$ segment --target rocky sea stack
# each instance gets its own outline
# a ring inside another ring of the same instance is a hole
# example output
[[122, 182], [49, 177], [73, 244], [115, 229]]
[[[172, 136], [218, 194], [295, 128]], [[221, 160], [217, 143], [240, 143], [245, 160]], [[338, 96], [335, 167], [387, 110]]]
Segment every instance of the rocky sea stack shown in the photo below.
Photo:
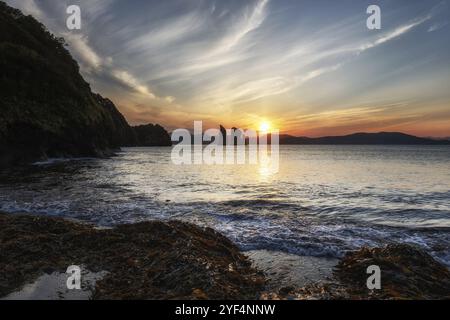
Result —
[[[122, 146], [140, 145], [137, 135], [111, 101], [91, 92], [90, 86], [82, 77], [77, 63], [66, 49], [64, 39], [55, 37], [45, 27], [31, 16], [25, 16], [20, 11], [7, 6], [4, 2], [0, 2], [0, 84], [0, 168], [53, 157], [105, 156]], [[155, 132], [163, 136], [149, 138], [155, 146], [162, 141], [162, 145], [167, 145], [167, 133], [164, 129]]]

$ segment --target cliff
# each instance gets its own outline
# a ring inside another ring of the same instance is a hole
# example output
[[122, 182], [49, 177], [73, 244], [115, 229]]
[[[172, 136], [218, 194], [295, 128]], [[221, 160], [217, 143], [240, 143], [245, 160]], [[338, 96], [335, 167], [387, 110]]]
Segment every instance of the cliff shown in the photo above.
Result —
[[172, 144], [170, 136], [164, 128], [159, 125], [148, 124], [148, 125], [135, 126], [133, 129], [136, 135], [136, 140], [135, 144], [139, 146], [171, 146]]
[[64, 39], [56, 37], [47, 31], [43, 25], [30, 16], [23, 15], [20, 11], [7, 6], [4, 2], [0, 2], [0, 87], [0, 168], [53, 157], [105, 156], [110, 154], [121, 146], [139, 145], [136, 134], [111, 101], [92, 92], [89, 85], [80, 74], [78, 65], [65, 47]]

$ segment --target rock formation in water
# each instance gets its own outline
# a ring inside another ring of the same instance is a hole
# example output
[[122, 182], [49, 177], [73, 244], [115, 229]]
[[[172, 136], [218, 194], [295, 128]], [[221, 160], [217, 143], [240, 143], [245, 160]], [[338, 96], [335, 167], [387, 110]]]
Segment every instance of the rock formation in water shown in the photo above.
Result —
[[220, 132], [221, 132], [223, 145], [226, 145], [227, 137], [227, 132], [225, 128], [224, 128], [221, 124], [219, 128]]
[[[230, 135], [233, 135], [233, 141], [232, 145], [236, 145], [238, 144], [238, 140], [241, 139], [244, 143], [244, 144], [248, 143], [248, 139], [244, 136], [244, 131], [243, 133], [242, 129], [236, 127], [232, 127], [230, 130]], [[223, 141], [223, 145], [226, 145], [227, 143], [227, 134], [228, 136], [227, 129], [225, 129], [221, 124], [219, 127], [220, 133], [221, 131]]]
[[[139, 145], [136, 134], [111, 101], [93, 93], [89, 85], [80, 74], [78, 65], [65, 47], [65, 41], [49, 33], [43, 25], [30, 16], [25, 16], [18, 10], [10, 7], [0, 0], [0, 168], [30, 162], [49, 157], [100, 156], [110, 155], [114, 149], [129, 145]], [[167, 133], [160, 138], [164, 142]], [[151, 141], [159, 141], [153, 135]]]

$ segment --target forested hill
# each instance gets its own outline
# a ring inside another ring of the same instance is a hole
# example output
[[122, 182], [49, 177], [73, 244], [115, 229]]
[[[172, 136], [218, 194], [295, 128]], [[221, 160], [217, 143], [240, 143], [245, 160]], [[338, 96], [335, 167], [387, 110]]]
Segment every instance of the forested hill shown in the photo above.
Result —
[[113, 149], [128, 145], [140, 145], [137, 135], [111, 101], [93, 93], [89, 85], [80, 74], [78, 65], [67, 50], [63, 39], [55, 37], [40, 23], [31, 16], [25, 16], [18, 10], [10, 7], [0, 0], [0, 163], [0, 167], [29, 162], [48, 157], [101, 156], [110, 154]]

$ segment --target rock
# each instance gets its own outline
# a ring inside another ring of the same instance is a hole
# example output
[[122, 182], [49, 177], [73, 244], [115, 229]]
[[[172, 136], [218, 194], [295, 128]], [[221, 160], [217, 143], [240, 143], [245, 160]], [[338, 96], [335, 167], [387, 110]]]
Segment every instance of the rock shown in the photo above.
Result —
[[[233, 135], [232, 143], [233, 145], [237, 145], [238, 143], [238, 136], [244, 143], [244, 144], [248, 143], [248, 138], [246, 138], [242, 129], [236, 127], [232, 127], [230, 130], [230, 135]], [[227, 140], [227, 129], [221, 125], [219, 125], [219, 129], [222, 135], [223, 143], [223, 145], [226, 145], [228, 141]]]
[[[347, 254], [335, 268], [333, 277], [327, 281], [300, 288], [286, 286], [275, 292], [265, 291], [265, 276], [250, 265], [250, 261], [226, 238], [209, 228], [201, 228], [191, 224], [175, 221], [166, 222], [154, 221], [119, 226], [113, 229], [96, 229], [89, 225], [69, 221], [59, 218], [25, 215], [0, 214], [0, 298], [26, 284], [33, 281], [43, 274], [56, 271], [64, 272], [69, 265], [84, 265], [93, 272], [107, 271], [107, 275], [96, 283], [92, 298], [97, 299], [295, 299], [450, 299], [450, 274], [448, 269], [419, 248], [404, 244], [392, 244], [382, 248], [364, 248]], [[367, 275], [366, 270], [369, 265], [378, 265], [381, 270], [381, 290], [369, 290], [366, 285]]]
[[264, 276], [252, 267], [250, 261], [226, 238], [209, 228], [201, 228], [191, 224], [176, 221], [166, 222], [155, 221], [119, 226], [113, 229], [96, 229], [89, 225], [72, 222], [59, 218], [25, 215], [0, 214], [0, 297], [8, 294], [26, 283], [34, 280], [48, 270], [57, 270], [63, 273], [69, 265], [84, 265], [94, 272], [103, 271], [110, 272], [101, 280], [96, 282], [93, 299], [256, 299], [266, 283]]
[[113, 143], [114, 145], [123, 146], [133, 146], [139, 144], [136, 132], [128, 123], [123, 115], [119, 112], [117, 108], [112, 101], [107, 98], [102, 97], [100, 94], [93, 94], [96, 100], [111, 116], [113, 124], [113, 129], [109, 132], [110, 136], [109, 138]]
[[[411, 245], [403, 244], [392, 244], [382, 248], [364, 248], [346, 255], [337, 266], [335, 273], [337, 279], [346, 287], [351, 296], [361, 296], [369, 298], [394, 299], [450, 299], [450, 272], [448, 268], [437, 261], [422, 249]], [[376, 265], [380, 267], [381, 271], [381, 290], [368, 290], [366, 285], [367, 277], [369, 276], [366, 272], [367, 268], [372, 265]]]
[[222, 135], [222, 139], [223, 145], [226, 145], [227, 139], [227, 132], [225, 128], [221, 125], [220, 124], [219, 129]]
[[[10, 7], [0, 1], [0, 139], [0, 168], [27, 163], [52, 157], [111, 156], [120, 146], [139, 145], [137, 135], [111, 101], [92, 92], [90, 86], [80, 75], [79, 66], [65, 47], [64, 40], [49, 33], [45, 27], [31, 16], [25, 16], [18, 10]], [[155, 134], [144, 140], [155, 144], [162, 143], [167, 146], [167, 132], [159, 126], [155, 126]]]
[[[450, 273], [448, 268], [436, 260], [420, 248], [406, 244], [391, 244], [381, 248], [363, 248], [357, 251], [348, 253], [335, 268], [333, 278], [328, 281], [296, 289], [282, 290], [277, 294], [266, 292], [261, 296], [265, 299], [398, 299], [411, 299], [415, 300], [432, 299], [450, 299]], [[381, 289], [368, 290], [366, 282], [369, 275], [366, 269], [372, 265], [378, 265], [381, 270]]]
[[136, 135], [137, 139], [137, 144], [135, 145], [142, 146], [171, 146], [172, 144], [171, 137], [164, 128], [157, 124], [156, 125], [150, 124], [146, 124], [148, 125], [135, 126], [133, 129]]

